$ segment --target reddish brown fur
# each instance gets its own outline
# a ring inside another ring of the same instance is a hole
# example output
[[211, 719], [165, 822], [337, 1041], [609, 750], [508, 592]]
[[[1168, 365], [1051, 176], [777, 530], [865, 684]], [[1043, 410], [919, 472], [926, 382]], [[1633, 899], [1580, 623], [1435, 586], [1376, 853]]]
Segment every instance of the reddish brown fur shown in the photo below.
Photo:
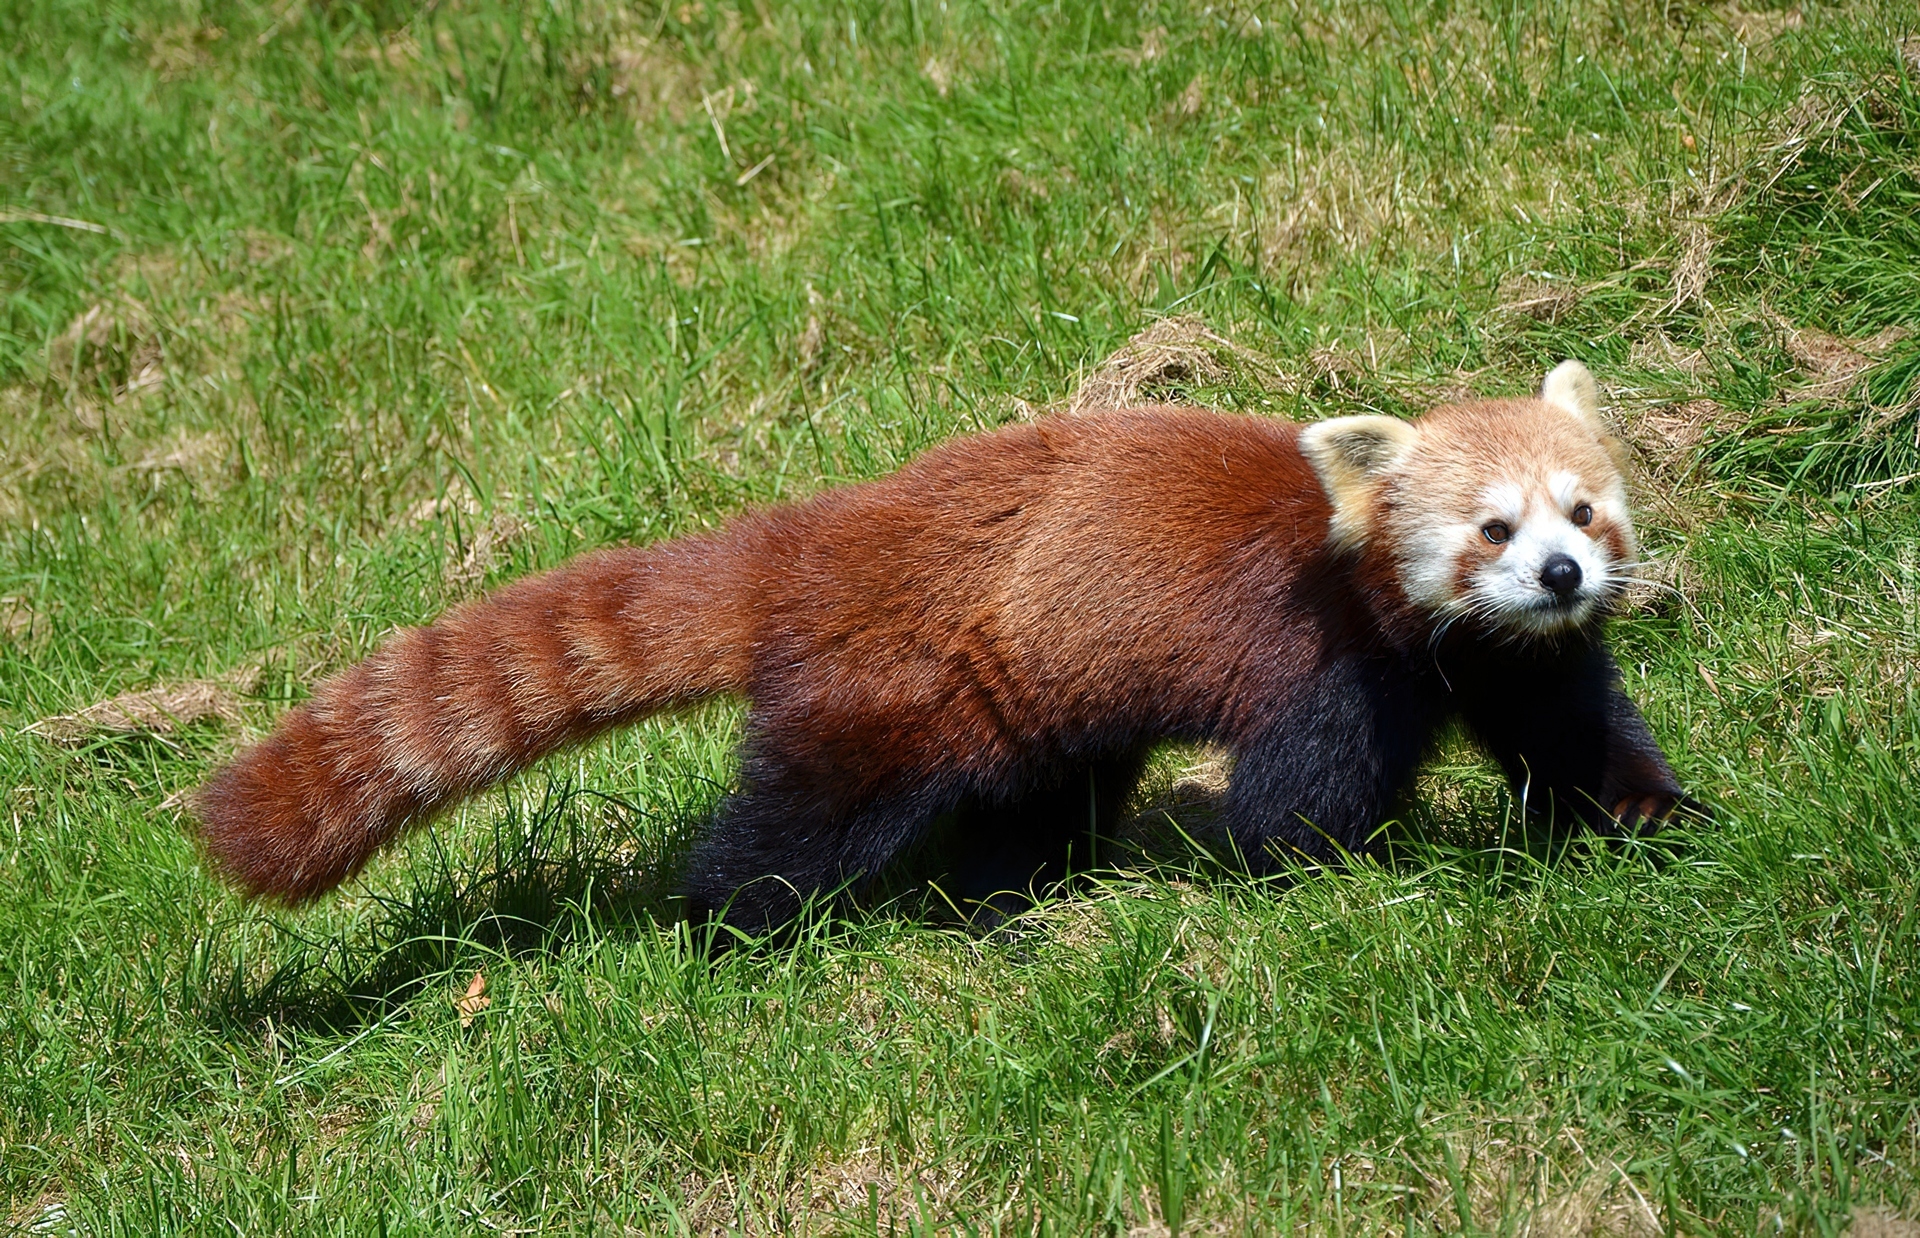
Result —
[[[906, 770], [992, 774], [1030, 734], [1059, 736], [1118, 711], [1138, 710], [1142, 679], [1167, 663], [1184, 665], [1182, 698], [1157, 701], [1153, 710], [1171, 721], [1244, 709], [1233, 691], [1244, 658], [1309, 657], [1309, 645], [1259, 651], [1237, 646], [1229, 631], [1244, 617], [1210, 614], [1192, 599], [1243, 593], [1215, 582], [1251, 573], [1285, 580], [1317, 554], [1328, 506], [1286, 423], [1179, 410], [1142, 410], [1024, 425], [943, 445], [895, 475], [740, 519], [715, 536], [593, 554], [397, 635], [368, 660], [334, 678], [210, 782], [197, 801], [207, 852], [250, 893], [303, 901], [338, 885], [405, 827], [567, 745], [660, 709], [729, 690], [758, 699], [777, 683], [781, 716], [821, 719], [810, 737], [839, 797], [877, 790]], [[1295, 562], [1243, 555], [1250, 529], [1283, 525]], [[785, 672], [803, 664], [809, 671], [796, 685]]]

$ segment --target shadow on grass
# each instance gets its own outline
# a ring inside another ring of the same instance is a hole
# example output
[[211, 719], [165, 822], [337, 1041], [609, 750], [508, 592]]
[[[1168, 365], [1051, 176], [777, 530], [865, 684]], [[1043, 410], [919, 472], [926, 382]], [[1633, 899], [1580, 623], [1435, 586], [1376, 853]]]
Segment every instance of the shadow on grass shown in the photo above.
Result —
[[206, 1018], [227, 1026], [253, 1026], [268, 1018], [277, 1025], [337, 1030], [386, 1016], [456, 970], [480, 968], [490, 956], [560, 955], [584, 942], [686, 924], [676, 889], [688, 846], [713, 817], [712, 803], [680, 804], [665, 812], [651, 812], [623, 799], [556, 781], [531, 811], [511, 805], [492, 817], [490, 838], [463, 857], [450, 853], [441, 834], [423, 829], [406, 886], [394, 892], [367, 894], [373, 907], [342, 933], [337, 917], [308, 925], [282, 918], [276, 929], [290, 944], [284, 961], [262, 980], [250, 980], [239, 963], [224, 981], [209, 975], [203, 994]]
[[[1246, 879], [1247, 867], [1220, 824], [1225, 775], [1216, 769], [1209, 777], [1149, 780], [1096, 866], [1040, 890], [1013, 893], [1012, 900], [961, 906], [942, 892], [940, 856], [911, 856], [857, 897], [838, 891], [816, 899], [795, 925], [762, 938], [739, 939], [688, 920], [677, 890], [691, 844], [713, 823], [718, 796], [655, 813], [614, 796], [555, 781], [531, 811], [511, 805], [493, 816], [488, 840], [463, 858], [450, 854], [441, 835], [427, 830], [404, 890], [367, 895], [374, 908], [341, 933], [338, 919], [307, 925], [282, 919], [277, 929], [292, 945], [285, 960], [262, 980], [250, 980], [239, 963], [223, 980], [208, 973], [199, 987], [205, 1016], [220, 1025], [342, 1029], [391, 1015], [428, 987], [499, 955], [560, 955], [584, 942], [668, 930], [690, 954], [763, 953], [874, 921], [908, 920], [990, 934], [1007, 926], [1034, 904], [1072, 896], [1090, 881], [1120, 873], [1205, 881]], [[1495, 897], [1514, 892], [1546, 870], [1642, 858], [1657, 865], [1670, 859], [1685, 833], [1623, 839], [1524, 815], [1506, 795], [1445, 806], [1413, 801], [1373, 840], [1367, 859], [1410, 877], [1443, 867], [1477, 880]], [[1261, 878], [1276, 891], [1310, 879], [1326, 865], [1305, 857]]]

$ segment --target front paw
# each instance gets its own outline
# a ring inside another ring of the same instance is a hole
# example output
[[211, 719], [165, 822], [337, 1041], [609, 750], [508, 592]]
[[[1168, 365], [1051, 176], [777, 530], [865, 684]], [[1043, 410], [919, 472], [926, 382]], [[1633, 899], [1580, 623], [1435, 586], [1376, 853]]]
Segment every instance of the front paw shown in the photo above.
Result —
[[1713, 815], [1711, 809], [1700, 801], [1683, 793], [1656, 791], [1629, 795], [1615, 804], [1612, 811], [1618, 830], [1624, 835], [1655, 832], [1680, 815], [1711, 822]]

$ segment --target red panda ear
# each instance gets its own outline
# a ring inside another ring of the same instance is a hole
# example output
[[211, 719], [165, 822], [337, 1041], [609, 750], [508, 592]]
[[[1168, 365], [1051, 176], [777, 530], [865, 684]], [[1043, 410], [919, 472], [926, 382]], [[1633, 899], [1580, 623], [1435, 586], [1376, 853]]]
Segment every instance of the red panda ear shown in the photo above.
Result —
[[1371, 521], [1376, 482], [1413, 444], [1419, 433], [1413, 425], [1387, 416], [1366, 415], [1331, 419], [1307, 426], [1301, 433], [1298, 447], [1317, 474], [1332, 509], [1328, 539], [1339, 548], [1356, 548], [1365, 541]]
[[1567, 360], [1559, 364], [1546, 376], [1540, 396], [1543, 401], [1572, 413], [1597, 427], [1602, 426], [1597, 385], [1595, 379], [1585, 365], [1576, 360]]

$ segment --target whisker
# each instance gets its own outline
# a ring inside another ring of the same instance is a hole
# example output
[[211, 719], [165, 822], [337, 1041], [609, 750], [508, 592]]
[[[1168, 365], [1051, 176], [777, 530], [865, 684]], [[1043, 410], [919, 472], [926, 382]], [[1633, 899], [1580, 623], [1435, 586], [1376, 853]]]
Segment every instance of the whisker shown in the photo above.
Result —
[[[1687, 596], [1681, 589], [1668, 583], [1644, 578], [1636, 578], [1632, 583], [1638, 586], [1650, 588], [1672, 594], [1676, 597], [1686, 600]], [[1615, 591], [1624, 594], [1625, 588]]]

